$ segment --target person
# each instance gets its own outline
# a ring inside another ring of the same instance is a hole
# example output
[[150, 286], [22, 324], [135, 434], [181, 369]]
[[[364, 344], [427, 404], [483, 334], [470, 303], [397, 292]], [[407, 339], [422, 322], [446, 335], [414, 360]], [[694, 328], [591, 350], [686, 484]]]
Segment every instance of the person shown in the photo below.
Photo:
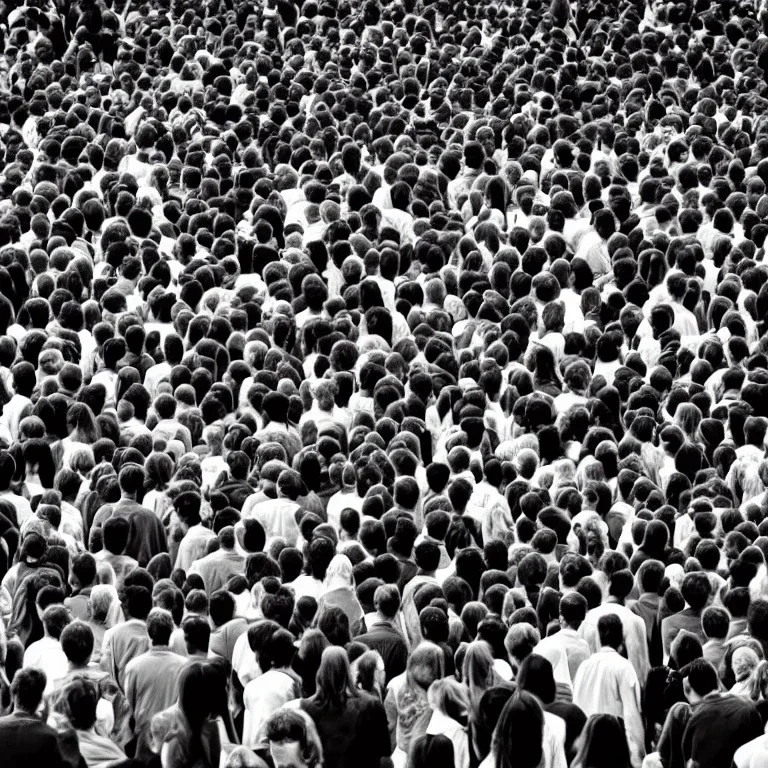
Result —
[[[704, 768], [731, 762], [736, 749], [762, 734], [762, 723], [753, 702], [731, 694], [720, 692], [716, 670], [705, 659], [691, 661], [682, 671], [685, 695], [693, 710], [683, 733], [682, 754], [685, 761], [692, 760]], [[720, 737], [716, 740], [711, 738], [712, 729], [716, 729]]]
[[79, 751], [88, 768], [105, 768], [123, 763], [127, 760], [125, 753], [110, 739], [99, 733], [96, 726], [97, 716], [97, 708], [100, 698], [100, 693], [95, 683], [84, 676], [76, 676], [68, 681], [62, 693], [66, 706], [68, 721], [75, 730]]
[[400, 593], [395, 585], [384, 584], [376, 588], [373, 601], [376, 612], [376, 620], [365, 633], [358, 635], [355, 639], [380, 654], [384, 663], [387, 684], [394, 678], [405, 672], [408, 659], [408, 645], [402, 633], [395, 623], [400, 609]]
[[574, 768], [598, 768], [612, 766], [619, 768], [631, 768], [631, 762], [628, 744], [621, 719], [612, 715], [599, 714], [590, 716], [578, 740], [577, 752], [571, 764]]
[[235, 530], [233, 526], [225, 526], [219, 532], [217, 538], [219, 547], [215, 551], [193, 560], [186, 570], [191, 574], [199, 574], [203, 580], [206, 592], [210, 598], [215, 592], [226, 586], [230, 578], [239, 575], [244, 572], [245, 558], [236, 551]]
[[[685, 768], [681, 745], [691, 713], [679, 668], [700, 657], [713, 661], [721, 688], [760, 699], [768, 647], [768, 324], [768, 158], [765, 3], [497, 2], [246, 2], [82, 1], [0, 4], [0, 710], [11, 705], [10, 684], [25, 664], [59, 660], [41, 617], [54, 606], [88, 622], [96, 648], [88, 663], [89, 633], [76, 621], [67, 628], [67, 667], [47, 701], [70, 747], [76, 739], [59, 694], [69, 676], [85, 674], [99, 684], [98, 726], [123, 751], [133, 748], [123, 700], [128, 665], [153, 650], [146, 625], [151, 609], [166, 610], [174, 623], [168, 649], [208, 670], [212, 709], [195, 716], [199, 731], [221, 729], [219, 742], [166, 739], [165, 756], [184, 763], [241, 761], [246, 714], [260, 760], [271, 762], [265, 725], [298, 674], [303, 699], [313, 699], [323, 651], [332, 646], [347, 655], [353, 689], [383, 700], [392, 743], [369, 760], [464, 762], [459, 729], [465, 727], [472, 768], [487, 758], [500, 711], [521, 679], [544, 712], [543, 741], [562, 741], [552, 714], [565, 719], [567, 760], [580, 720], [573, 687], [586, 664], [619, 673], [621, 654], [600, 646], [599, 619], [617, 615], [640, 692], [645, 749], [671, 768]], [[454, 679], [469, 699], [467, 723], [445, 711], [447, 740], [431, 732], [430, 684]], [[267, 650], [279, 630], [296, 649], [288, 667], [274, 668]], [[168, 703], [179, 664], [168, 664], [153, 681]], [[332, 730], [350, 714], [325, 707], [332, 760], [341, 761]], [[627, 727], [631, 762], [638, 761], [635, 712]], [[589, 712], [625, 716], [623, 699]], [[518, 761], [506, 733], [498, 759]]]
[[188, 659], [169, 650], [170, 638], [174, 628], [172, 616], [167, 610], [153, 607], [146, 619], [146, 629], [151, 645], [147, 651], [136, 656], [126, 664], [124, 676], [125, 696], [131, 710], [135, 742], [134, 755], [137, 760], [150, 761], [153, 756], [150, 730], [153, 716], [167, 709], [176, 701], [179, 691], [179, 680]]
[[317, 675], [317, 691], [311, 698], [302, 698], [299, 704], [300, 709], [310, 717], [316, 728], [323, 746], [323, 760], [325, 766], [378, 766], [380, 760], [392, 754], [386, 715], [382, 702], [369, 694], [359, 691], [352, 683], [347, 655], [342, 648], [330, 646], [323, 651]]
[[27, 668], [36, 667], [46, 674], [46, 693], [50, 693], [57, 681], [66, 675], [68, 668], [68, 662], [60, 641], [61, 635], [66, 626], [70, 623], [71, 617], [67, 609], [62, 605], [55, 604], [47, 606], [42, 615], [42, 621], [44, 632], [44, 637], [30, 645], [24, 653], [23, 666]]
[[621, 619], [613, 613], [601, 617], [598, 622], [601, 648], [581, 665], [574, 682], [574, 702], [588, 718], [596, 714], [614, 715], [623, 719], [628, 736], [633, 767], [639, 766], [643, 760], [645, 739], [641, 710], [641, 688], [632, 664], [620, 654], [624, 641]]
[[301, 695], [301, 682], [299, 676], [292, 670], [291, 666], [295, 652], [293, 636], [287, 630], [279, 629], [269, 636], [259, 652], [258, 663], [262, 674], [247, 684], [243, 692], [245, 711], [243, 730], [243, 745], [255, 749], [262, 745], [264, 728], [267, 720], [273, 712]]
[[[446, 678], [433, 682], [427, 693], [428, 700], [432, 713], [427, 729], [426, 734], [436, 736], [444, 736], [448, 738], [452, 746], [452, 759], [456, 768], [468, 768], [470, 760], [469, 742], [465, 723], [468, 719], [469, 701], [466, 689], [456, 681]], [[411, 756], [416, 747], [411, 747]]]
[[557, 655], [560, 650], [565, 654], [571, 679], [573, 681], [580, 666], [591, 654], [591, 649], [587, 642], [577, 633], [587, 613], [587, 603], [585, 598], [577, 592], [571, 592], [561, 598], [559, 608], [559, 618], [560, 630], [541, 639], [540, 643], [533, 649], [534, 653], [545, 656], [551, 646], [553, 655]]
[[191, 661], [185, 666], [179, 680], [178, 702], [153, 717], [150, 728], [153, 750], [160, 754], [163, 768], [180, 768], [187, 765], [196, 768], [211, 768], [217, 764], [221, 752], [220, 739], [214, 716], [217, 703], [214, 689], [215, 681], [214, 671], [206, 662]]
[[516, 679], [518, 687], [534, 695], [544, 710], [545, 723], [562, 740], [567, 760], [572, 758], [577, 740], [584, 728], [587, 718], [578, 706], [568, 701], [556, 700], [556, 686], [552, 666], [548, 659], [539, 655], [534, 651], [522, 663]]
[[131, 585], [126, 588], [123, 601], [123, 610], [126, 620], [107, 630], [104, 635], [100, 664], [100, 668], [110, 674], [121, 690], [125, 691], [125, 671], [129, 662], [148, 650], [151, 642], [148, 634], [146, 621], [152, 609], [152, 595], [145, 587]]
[[3, 763], [18, 768], [26, 765], [37, 764], [64, 768], [66, 764], [61, 751], [56, 731], [41, 720], [38, 714], [47, 682], [44, 673], [35, 667], [19, 670], [14, 677], [11, 686], [11, 693], [13, 701], [13, 713], [0, 718], [0, 741], [3, 751]]
[[357, 627], [363, 619], [364, 614], [353, 588], [353, 568], [348, 556], [339, 554], [334, 556], [327, 568], [324, 584], [323, 593], [318, 601], [318, 613], [320, 614], [328, 608], [333, 607], [341, 608], [348, 619], [350, 627]]
[[548, 737], [545, 728], [543, 711], [533, 695], [521, 691], [514, 693], [503, 708], [494, 732], [490, 753], [481, 764], [481, 768], [492, 768], [496, 766], [521, 766], [521, 768], [563, 768], [566, 764], [562, 746], [557, 744], [555, 739]]
[[323, 765], [323, 750], [321, 741], [313, 722], [302, 710], [296, 710], [283, 707], [274, 712], [266, 722], [265, 729], [271, 759], [276, 768], [318, 768]]

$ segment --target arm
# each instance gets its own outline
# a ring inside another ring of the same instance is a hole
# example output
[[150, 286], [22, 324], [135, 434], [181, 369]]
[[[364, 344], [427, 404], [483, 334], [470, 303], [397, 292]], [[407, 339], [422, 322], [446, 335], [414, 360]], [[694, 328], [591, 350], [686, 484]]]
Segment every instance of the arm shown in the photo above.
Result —
[[633, 766], [640, 766], [644, 753], [644, 730], [640, 707], [640, 686], [634, 669], [628, 667], [619, 680], [621, 698], [623, 710], [623, 717], [628, 737]]
[[387, 714], [383, 704], [377, 700], [373, 700], [369, 709], [368, 718], [369, 722], [366, 725], [366, 732], [370, 740], [372, 753], [376, 758], [389, 757], [392, 753]]
[[397, 745], [396, 736], [398, 715], [397, 710], [396, 697], [394, 689], [390, 687], [387, 693], [384, 704], [388, 725], [390, 744], [391, 749], [390, 754], [394, 751]]

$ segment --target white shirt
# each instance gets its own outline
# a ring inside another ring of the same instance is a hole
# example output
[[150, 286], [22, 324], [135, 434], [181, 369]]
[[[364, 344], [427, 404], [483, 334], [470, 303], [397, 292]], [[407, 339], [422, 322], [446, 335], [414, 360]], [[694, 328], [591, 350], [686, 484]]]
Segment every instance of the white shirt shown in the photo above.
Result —
[[640, 707], [640, 685], [633, 666], [615, 650], [609, 647], [603, 647], [583, 663], [578, 670], [574, 685], [574, 703], [581, 708], [587, 717], [596, 714], [609, 714], [623, 718], [628, 737], [633, 766], [640, 766], [644, 753], [644, 730]]
[[68, 660], [61, 647], [60, 642], [49, 637], [45, 637], [29, 645], [24, 654], [23, 663], [23, 668], [34, 667], [40, 669], [45, 673], [46, 677], [45, 693], [49, 693], [53, 689], [55, 682], [66, 676], [68, 669]]
[[467, 732], [458, 722], [438, 710], [433, 710], [432, 716], [427, 727], [427, 734], [436, 735], [443, 735], [449, 739], [453, 743], [454, 751], [454, 768], [469, 768], [469, 748]]

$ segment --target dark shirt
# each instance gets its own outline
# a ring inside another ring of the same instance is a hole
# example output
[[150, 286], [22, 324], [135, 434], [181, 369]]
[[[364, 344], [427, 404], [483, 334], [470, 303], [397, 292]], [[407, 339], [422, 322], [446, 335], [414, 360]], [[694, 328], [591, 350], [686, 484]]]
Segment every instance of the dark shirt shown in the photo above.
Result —
[[9, 716], [0, 718], [0, 764], [5, 768], [31, 768], [31, 766], [44, 766], [48, 768], [61, 768], [64, 763], [59, 745], [57, 733], [50, 727], [37, 718], [26, 714], [15, 713]]
[[704, 635], [701, 623], [701, 613], [688, 608], [684, 610], [667, 617], [663, 619], [661, 623], [662, 642], [664, 652], [668, 654], [672, 643], [677, 635], [681, 630], [685, 630], [695, 635], [702, 645], [706, 642], [706, 636]]
[[546, 711], [560, 717], [564, 720], [566, 727], [565, 750], [566, 757], [569, 763], [575, 755], [575, 743], [582, 731], [586, 723], [587, 719], [585, 714], [581, 708], [571, 702], [561, 701], [556, 701], [544, 707]]
[[133, 501], [122, 500], [113, 506], [113, 515], [126, 518], [130, 524], [130, 529], [128, 541], [124, 554], [137, 560], [140, 567], [145, 567], [155, 555], [168, 551], [165, 530], [160, 520], [152, 511]]
[[357, 696], [349, 699], [342, 710], [327, 706], [322, 707], [312, 699], [302, 699], [301, 708], [308, 713], [316, 725], [323, 748], [324, 757], [323, 764], [324, 768], [378, 768], [381, 759], [390, 755], [391, 746], [386, 713], [383, 704], [377, 698], [365, 693], [361, 693]]
[[395, 627], [387, 622], [377, 622], [371, 627], [370, 631], [355, 638], [372, 650], [377, 651], [381, 656], [384, 662], [387, 684], [393, 678], [405, 671], [408, 658], [408, 647], [402, 633]]
[[660, 596], [649, 593], [643, 593], [637, 600], [627, 603], [627, 608], [644, 620], [646, 627], [646, 636], [649, 647], [649, 660], [651, 667], [656, 667], [661, 665], [663, 661], [663, 650], [661, 636], [661, 622], [659, 618], [659, 605], [661, 601]]
[[736, 749], [762, 734], [763, 730], [761, 719], [755, 707], [751, 702], [730, 694], [720, 695], [716, 694], [706, 698], [696, 706], [685, 730], [683, 738], [683, 754], [685, 761], [693, 760], [698, 768], [721, 768], [731, 765]]

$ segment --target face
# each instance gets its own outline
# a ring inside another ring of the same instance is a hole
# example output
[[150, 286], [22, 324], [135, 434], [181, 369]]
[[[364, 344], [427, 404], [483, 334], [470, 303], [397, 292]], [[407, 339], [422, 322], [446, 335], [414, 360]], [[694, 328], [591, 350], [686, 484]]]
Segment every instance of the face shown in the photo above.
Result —
[[307, 764], [302, 755], [299, 743], [294, 741], [284, 741], [282, 742], [270, 742], [270, 752], [275, 768], [306, 768]]

